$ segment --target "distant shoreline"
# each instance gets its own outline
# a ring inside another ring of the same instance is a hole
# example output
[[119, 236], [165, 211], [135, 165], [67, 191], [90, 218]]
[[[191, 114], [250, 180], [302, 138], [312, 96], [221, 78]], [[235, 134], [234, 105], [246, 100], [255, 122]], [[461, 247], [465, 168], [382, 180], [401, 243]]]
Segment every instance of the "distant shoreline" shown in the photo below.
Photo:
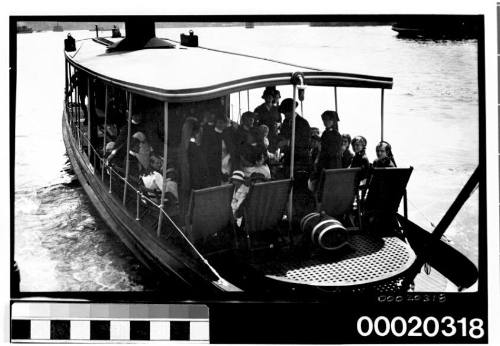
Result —
[[[18, 26], [25, 25], [38, 32], [43, 31], [53, 31], [53, 27], [58, 24], [62, 26], [65, 31], [72, 30], [93, 30], [97, 24], [100, 28], [109, 29], [115, 25], [122, 30], [124, 29], [124, 22], [67, 22], [61, 21], [57, 22], [31, 21], [22, 21], [18, 22]], [[339, 21], [335, 22], [314, 22], [305, 21], [303, 22], [250, 22], [257, 26], [274, 26], [289, 25], [306, 25], [314, 27], [328, 27], [351, 26], [379, 26], [392, 25], [394, 22], [382, 22], [378, 21], [362, 22], [343, 22]], [[245, 27], [247, 22], [171, 22], [167, 23], [163, 22], [156, 22], [156, 28], [177, 28], [200, 27]]]

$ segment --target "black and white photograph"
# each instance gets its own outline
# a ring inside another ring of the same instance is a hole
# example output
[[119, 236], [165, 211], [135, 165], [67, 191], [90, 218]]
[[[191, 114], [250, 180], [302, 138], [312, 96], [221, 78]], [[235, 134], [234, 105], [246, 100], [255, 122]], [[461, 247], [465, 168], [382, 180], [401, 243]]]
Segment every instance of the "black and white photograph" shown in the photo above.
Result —
[[[261, 320], [260, 325], [292, 309], [295, 303], [326, 303], [321, 307], [311, 304], [298, 313], [302, 322], [317, 307], [323, 317], [328, 304], [340, 304], [332, 319], [352, 324], [341, 339], [324, 331], [309, 338], [296, 329], [301, 322], [290, 322], [290, 335], [260, 339], [233, 320], [227, 323], [228, 337], [220, 336], [223, 327], [211, 323], [210, 343], [317, 342], [337, 343], [398, 342], [399, 322], [412, 328], [412, 311], [436, 311], [435, 328], [441, 341], [478, 343], [487, 341], [486, 202], [484, 47], [484, 17], [479, 15], [165, 16], [63, 16], [54, 17], [11, 17], [11, 62], [11, 157], [13, 226], [11, 232], [11, 298], [40, 297], [82, 299], [89, 302], [134, 301], [207, 304], [210, 311], [232, 311], [257, 301], [277, 310]], [[387, 311], [388, 339], [380, 338], [379, 314]], [[413, 342], [437, 342], [426, 328]], [[445, 329], [454, 323], [458, 332], [452, 335]], [[285, 315], [280, 327], [293, 318]]]

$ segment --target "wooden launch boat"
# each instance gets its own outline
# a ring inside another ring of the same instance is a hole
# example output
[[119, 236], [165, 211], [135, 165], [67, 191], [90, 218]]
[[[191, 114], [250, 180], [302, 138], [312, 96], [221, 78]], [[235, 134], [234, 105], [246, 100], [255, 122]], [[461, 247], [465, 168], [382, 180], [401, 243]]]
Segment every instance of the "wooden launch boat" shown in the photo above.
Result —
[[[140, 260], [159, 276], [174, 277], [198, 292], [225, 292], [268, 293], [361, 291], [367, 290], [386, 291], [408, 290], [425, 262], [433, 263], [459, 287], [467, 288], [477, 281], [477, 269], [467, 258], [439, 239], [478, 181], [477, 173], [473, 176], [443, 221], [433, 234], [428, 233], [406, 218], [406, 187], [413, 168], [374, 169], [364, 194], [358, 193], [359, 169], [328, 170], [323, 172], [319, 198], [307, 215], [296, 211], [294, 193], [300, 189], [294, 176], [294, 134], [291, 141], [292, 160], [289, 175], [283, 179], [256, 183], [250, 187], [243, 213], [243, 227], [236, 227], [231, 206], [234, 187], [229, 184], [192, 191], [185, 212], [163, 192], [155, 195], [144, 189], [139, 178], [133, 174], [131, 159], [133, 115], [140, 112], [156, 133], [156, 139], [150, 138], [153, 150], [163, 157], [163, 181], [166, 181], [167, 160], [169, 166], [178, 164], [182, 123], [187, 116], [199, 115], [207, 109], [229, 115], [232, 95], [269, 86], [292, 85], [294, 101], [306, 85], [332, 87], [335, 93], [338, 87], [381, 89], [382, 103], [382, 139], [384, 90], [392, 88], [393, 78], [326, 71], [273, 60], [206, 48], [181, 46], [178, 42], [154, 37], [154, 22], [130, 22], [126, 23], [127, 38], [123, 39], [99, 38], [77, 41], [76, 51], [66, 51], [66, 95], [62, 125], [65, 145], [73, 167], [83, 187], [102, 218]], [[121, 126], [127, 133], [124, 167], [111, 164], [107, 159], [110, 144], [116, 140], [116, 130]], [[460, 274], [450, 267], [458, 261], [462, 264]], [[435, 251], [447, 251], [447, 259], [435, 255]], [[403, 215], [397, 214], [401, 201], [405, 203]], [[326, 222], [334, 223], [326, 231], [322, 227]]]

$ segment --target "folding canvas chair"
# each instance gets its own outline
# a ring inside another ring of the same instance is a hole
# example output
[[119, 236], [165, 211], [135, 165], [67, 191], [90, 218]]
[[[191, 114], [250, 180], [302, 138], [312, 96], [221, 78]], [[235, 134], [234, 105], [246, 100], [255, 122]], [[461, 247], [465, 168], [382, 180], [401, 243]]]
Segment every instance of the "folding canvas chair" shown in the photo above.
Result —
[[406, 187], [414, 167], [404, 168], [392, 168], [374, 168], [372, 171], [370, 181], [369, 181], [367, 194], [363, 203], [363, 224], [367, 224], [372, 228], [384, 229], [384, 233], [388, 229], [393, 230], [397, 223], [396, 216], [401, 201], [406, 191]]
[[214, 235], [219, 232], [227, 230], [231, 228], [233, 219], [231, 203], [234, 187], [232, 184], [225, 185], [196, 190], [192, 191], [186, 219], [186, 230], [190, 240], [196, 242], [205, 240], [209, 237]]
[[348, 213], [351, 209], [356, 196], [358, 181], [357, 176], [361, 169], [362, 168], [334, 169], [324, 170], [322, 174], [320, 185], [320, 192], [318, 210], [320, 212], [324, 211], [327, 215], [335, 217], [342, 217]]
[[249, 247], [251, 247], [251, 241], [250, 237], [260, 232], [265, 232], [275, 228], [283, 218], [285, 213], [291, 187], [291, 179], [281, 180], [258, 183], [252, 186], [246, 198], [243, 215], [244, 219], [244, 229], [246, 233]]

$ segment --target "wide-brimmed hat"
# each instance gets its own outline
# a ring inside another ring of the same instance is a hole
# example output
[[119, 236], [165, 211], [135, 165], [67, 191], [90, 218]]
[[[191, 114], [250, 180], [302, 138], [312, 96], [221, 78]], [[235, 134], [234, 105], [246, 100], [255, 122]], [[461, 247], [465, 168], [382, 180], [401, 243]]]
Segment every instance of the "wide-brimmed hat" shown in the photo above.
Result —
[[337, 122], [340, 121], [338, 115], [338, 114], [336, 111], [328, 110], [324, 112], [323, 112], [321, 116], [322, 119], [326, 119], [325, 118], [330, 120], [337, 121]]
[[[285, 98], [281, 103], [279, 107], [279, 112], [282, 113], [292, 112], [294, 110], [293, 103], [293, 99], [289, 98]], [[298, 105], [298, 102], [295, 102], [295, 109]]]
[[245, 181], [244, 172], [243, 172], [239, 170], [235, 170], [229, 180], [230, 182], [237, 181], [243, 182]]
[[250, 111], [246, 111], [248, 112], [244, 112], [241, 116], [241, 120], [243, 120], [247, 118], [251, 118], [255, 119], [256, 117], [255, 113], [254, 113]]
[[265, 99], [267, 96], [271, 96], [274, 97], [276, 90], [274, 86], [266, 87], [261, 98]]
[[144, 133], [142, 132], [137, 132], [132, 135], [132, 138], [134, 138], [140, 141], [140, 142], [144, 142], [146, 139], [146, 137]]

